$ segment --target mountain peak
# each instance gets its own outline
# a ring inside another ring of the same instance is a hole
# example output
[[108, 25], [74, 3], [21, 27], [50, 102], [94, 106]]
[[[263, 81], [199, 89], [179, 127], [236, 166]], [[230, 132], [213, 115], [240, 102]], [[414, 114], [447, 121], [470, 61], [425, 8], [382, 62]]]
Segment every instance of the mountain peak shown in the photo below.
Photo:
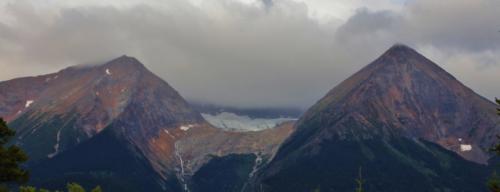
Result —
[[[51, 157], [74, 146], [80, 142], [93, 137], [111, 125], [120, 122], [127, 122], [134, 126], [121, 126], [114, 131], [121, 133], [130, 138], [138, 138], [142, 139], [158, 134], [162, 129], [171, 128], [177, 128], [184, 125], [199, 124], [205, 123], [201, 115], [191, 108], [181, 95], [166, 82], [149, 70], [134, 57], [122, 56], [100, 65], [69, 67], [57, 73], [42, 76], [25, 83], [29, 85], [40, 85], [36, 87], [23, 85], [18, 91], [10, 93], [15, 96], [0, 94], [0, 104], [17, 103], [14, 107], [8, 108], [7, 112], [0, 111], [0, 115], [9, 117], [20, 136], [18, 142], [30, 145], [34, 152], [30, 156], [34, 161]], [[42, 116], [47, 119], [46, 123], [35, 126], [31, 126], [24, 123]], [[41, 140], [57, 144], [56, 151], [53, 145], [38, 146], [35, 142]], [[43, 129], [45, 134], [32, 134], [34, 129]], [[72, 126], [64, 127], [60, 119], [70, 122]], [[60, 134], [64, 139], [58, 145]], [[2, 82], [0, 87], [7, 87]], [[53, 137], [46, 138], [48, 134]], [[57, 126], [52, 120], [57, 121]], [[59, 116], [69, 114], [63, 117]]]
[[[494, 109], [494, 104], [473, 92], [450, 74], [433, 62], [409, 47], [404, 45], [396, 44], [373, 62], [344, 81], [333, 89], [304, 115], [297, 126], [299, 131], [302, 127], [308, 127], [311, 122], [321, 121], [321, 127], [332, 135], [336, 133], [340, 137], [345, 137], [346, 133], [357, 133], [352, 136], [379, 135], [387, 136], [396, 135], [404, 135], [411, 138], [421, 138], [441, 144], [445, 148], [453, 150], [470, 160], [483, 163], [487, 158], [486, 152], [474, 149], [474, 153], [464, 153], [459, 149], [453, 147], [461, 145], [457, 138], [465, 139], [475, 148], [485, 148], [495, 141], [479, 133], [494, 130], [495, 126], [490, 115], [478, 113]], [[355, 121], [359, 126], [345, 126], [346, 121]], [[336, 122], [329, 120], [339, 118]], [[353, 131], [353, 127], [360, 128]], [[482, 122], [480, 125], [474, 122]]]
[[[417, 178], [452, 178], [446, 175], [452, 172], [450, 168], [457, 166], [459, 170], [454, 178], [476, 178], [469, 173], [462, 174], [465, 169], [477, 169], [472, 166], [468, 168], [465, 159], [486, 165], [490, 156], [487, 149], [497, 142], [492, 135], [496, 135], [500, 129], [494, 111], [496, 106], [491, 102], [479, 96], [433, 62], [406, 45], [396, 44], [389, 49], [381, 56], [334, 88], [303, 115], [297, 123], [295, 132], [283, 143], [271, 162], [259, 171], [256, 185], [266, 191], [313, 191], [316, 186], [326, 189], [333, 188], [343, 191], [351, 190], [331, 182], [332, 173], [339, 175], [348, 175], [343, 182], [341, 177], [335, 177], [335, 182], [348, 183], [361, 166], [366, 168], [365, 172], [376, 176], [370, 179], [379, 186], [387, 186], [407, 182], [396, 174], [406, 175], [423, 174]], [[438, 188], [434, 179], [415, 179], [421, 189], [411, 188], [415, 191], [430, 191]], [[443, 183], [443, 190], [463, 190], [467, 186], [461, 186], [455, 189]], [[406, 185], [401, 189], [385, 187], [383, 191], [408, 191]], [[379, 175], [380, 170], [394, 170], [394, 174]], [[302, 185], [287, 188], [300, 178]], [[424, 184], [430, 180], [433, 184]], [[445, 153], [450, 157], [443, 158]], [[447, 168], [436, 168], [443, 165]], [[380, 184], [386, 181], [391, 181], [386, 184]], [[394, 168], [402, 164], [402, 168]], [[450, 153], [449, 149], [457, 154]], [[473, 189], [469, 191], [481, 191]]]
[[427, 60], [425, 57], [412, 48], [404, 44], [394, 44], [393, 46], [388, 49], [385, 53], [380, 56], [378, 60], [381, 60], [383, 64], [384, 63], [389, 63], [401, 65], [404, 64], [408, 64], [410, 60]]
[[126, 55], [122, 55], [122, 56], [115, 58], [114, 60], [126, 61], [139, 62], [135, 57], [130, 56]]
[[141, 69], [145, 70], [146, 69], [144, 65], [139, 60], [134, 57], [123, 55], [121, 56], [116, 58], [104, 64], [103, 66], [108, 67], [129, 67], [137, 69]]
[[435, 79], [440, 79], [448, 81], [456, 81], [456, 78], [447, 72], [438, 65], [418, 52], [414, 49], [404, 44], [394, 44], [380, 56], [357, 73], [353, 75], [350, 79], [358, 79], [355, 81], [365, 80], [370, 76], [373, 78], [380, 76], [387, 76], [399, 74], [406, 74], [408, 75], [418, 73], [427, 74], [425, 75], [431, 76]]
[[407, 45], [406, 44], [396, 43], [387, 50], [386, 53], [399, 53], [397, 52], [401, 53], [408, 52], [406, 53], [413, 52], [417, 52], [414, 49]]
[[408, 50], [414, 50], [414, 49], [407, 45], [402, 43], [396, 43], [394, 44], [393, 44], [389, 50], [393, 49]]

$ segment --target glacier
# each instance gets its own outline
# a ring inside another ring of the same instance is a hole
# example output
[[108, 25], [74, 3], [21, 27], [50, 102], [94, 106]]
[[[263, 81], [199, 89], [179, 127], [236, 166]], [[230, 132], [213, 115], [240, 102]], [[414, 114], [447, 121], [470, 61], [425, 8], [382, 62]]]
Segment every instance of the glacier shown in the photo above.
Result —
[[209, 123], [218, 128], [231, 131], [247, 132], [248, 131], [258, 131], [273, 128], [284, 122], [298, 120], [295, 118], [284, 117], [274, 118], [252, 118], [248, 116], [235, 114], [230, 112], [222, 112], [215, 115], [210, 114], [202, 113], [202, 115]]

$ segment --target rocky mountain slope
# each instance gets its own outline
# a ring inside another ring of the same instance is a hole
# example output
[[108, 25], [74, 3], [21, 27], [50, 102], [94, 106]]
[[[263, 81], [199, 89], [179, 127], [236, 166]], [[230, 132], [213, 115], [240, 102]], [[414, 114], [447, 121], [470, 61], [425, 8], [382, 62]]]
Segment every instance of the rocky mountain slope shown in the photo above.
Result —
[[486, 164], [489, 157], [487, 150], [496, 141], [495, 135], [499, 133], [498, 119], [495, 115], [495, 105], [472, 91], [431, 61], [405, 45], [395, 45], [373, 62], [337, 86], [306, 112], [297, 124], [297, 129], [281, 147], [272, 162], [259, 172], [254, 190], [267, 191], [312, 191], [318, 189], [322, 191], [352, 191], [355, 186], [354, 180], [357, 176], [360, 168], [366, 180], [366, 191], [485, 191], [484, 184], [487, 173], [486, 166], [479, 164]]
[[[26, 103], [25, 108], [9, 112], [14, 119], [9, 122], [17, 131], [17, 143], [21, 144], [29, 153], [32, 161], [42, 159], [46, 157], [50, 158], [96, 135], [116, 121], [134, 121], [128, 125], [120, 128], [122, 132], [127, 132], [127, 137], [133, 137], [133, 141], [138, 143], [156, 134], [160, 128], [177, 126], [184, 124], [204, 123], [203, 119], [198, 113], [191, 109], [178, 93], [162, 80], [150, 72], [134, 58], [123, 56], [100, 66], [83, 66], [71, 67], [54, 74], [43, 76], [44, 82], [44, 87], [32, 96], [28, 96], [26, 101], [22, 100], [26, 91], [14, 92], [10, 90], [16, 86], [6, 85], [7, 93], [14, 95], [12, 98], [20, 99], [16, 103]], [[19, 81], [13, 80], [6, 83]]]
[[245, 154], [270, 157], [278, 146], [292, 132], [292, 126], [284, 126], [275, 129], [257, 132], [239, 133], [226, 132], [213, 127], [195, 110], [168, 84], [145, 68], [139, 61], [131, 57], [123, 56], [101, 65], [71, 67], [52, 74], [35, 77], [21, 78], [0, 83], [0, 113], [17, 132], [16, 143], [25, 149], [30, 157], [29, 167], [33, 172], [32, 182], [38, 185], [53, 188], [59, 188], [67, 182], [76, 181], [88, 185], [103, 185], [109, 191], [135, 191], [147, 189], [151, 191], [188, 191], [191, 185], [190, 178], [201, 167], [211, 159], [231, 154]]

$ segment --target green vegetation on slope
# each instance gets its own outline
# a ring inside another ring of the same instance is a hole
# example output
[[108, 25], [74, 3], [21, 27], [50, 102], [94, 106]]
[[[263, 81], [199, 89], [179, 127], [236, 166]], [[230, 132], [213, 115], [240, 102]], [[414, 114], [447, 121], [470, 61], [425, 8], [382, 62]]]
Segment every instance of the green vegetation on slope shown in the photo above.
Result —
[[[281, 171], [262, 176], [263, 191], [286, 192], [313, 191], [318, 188], [321, 192], [335, 191], [340, 192], [351, 192], [359, 187], [358, 183], [353, 182], [352, 178], [358, 178], [359, 166], [363, 167], [363, 191], [392, 191], [396, 192], [403, 191], [409, 192], [432, 191], [486, 191], [484, 184], [488, 171], [486, 167], [467, 161], [456, 154], [443, 148], [436, 144], [422, 140], [415, 140], [404, 138], [393, 138], [389, 140], [377, 139], [368, 139], [359, 141], [345, 140], [328, 140], [323, 142], [308, 154], [294, 157], [294, 159], [287, 159], [287, 163], [276, 165], [281, 167]], [[367, 157], [363, 151], [360, 142], [366, 150], [370, 150], [374, 157]]]
[[[67, 192], [86, 192], [86, 190], [80, 185], [76, 183], [68, 183], [66, 186]], [[50, 192], [49, 190], [41, 188], [39, 189], [36, 188], [31, 186], [22, 186], [19, 188], [19, 192]], [[102, 192], [102, 190], [100, 186], [97, 186], [90, 191], [91, 192]], [[58, 191], [53, 191], [56, 192], [60, 192]]]

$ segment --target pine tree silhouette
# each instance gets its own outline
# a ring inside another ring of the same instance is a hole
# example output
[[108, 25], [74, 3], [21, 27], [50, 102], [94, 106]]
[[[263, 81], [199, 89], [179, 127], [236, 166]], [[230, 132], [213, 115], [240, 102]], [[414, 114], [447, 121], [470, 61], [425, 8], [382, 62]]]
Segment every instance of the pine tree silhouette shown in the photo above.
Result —
[[14, 130], [8, 128], [6, 122], [0, 117], [0, 192], [4, 192], [8, 191], [8, 185], [15, 183], [20, 184], [27, 182], [29, 178], [29, 174], [27, 170], [20, 168], [20, 164], [28, 160], [28, 156], [18, 146], [14, 145], [6, 146], [15, 134]]
[[[496, 173], [495, 171], [492, 176], [490, 178], [488, 182], [488, 187], [491, 192], [500, 192], [500, 179]], [[500, 155], [500, 144], [497, 144], [494, 148], [490, 149], [498, 155]], [[498, 105], [500, 105], [500, 99], [496, 98], [495, 100]], [[499, 115], [500, 117], [500, 108], [497, 108], [497, 115]], [[497, 135], [497, 138], [500, 139], [500, 136]]]

